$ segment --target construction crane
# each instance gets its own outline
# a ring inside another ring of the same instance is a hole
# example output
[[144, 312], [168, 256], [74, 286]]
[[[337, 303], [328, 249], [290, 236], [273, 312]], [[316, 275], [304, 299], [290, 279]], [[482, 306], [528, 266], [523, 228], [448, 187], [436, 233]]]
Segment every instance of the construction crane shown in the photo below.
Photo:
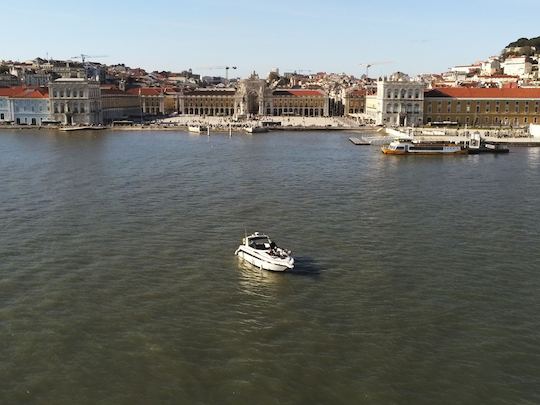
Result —
[[86, 60], [89, 58], [103, 58], [108, 56], [106, 55], [95, 55], [79, 54], [81, 55], [74, 56], [69, 59], [80, 59], [82, 64], [84, 65]]
[[286, 69], [286, 71], [292, 71], [294, 75], [295, 74], [301, 73], [299, 74], [306, 73], [310, 73], [313, 71], [309, 69], [292, 69], [288, 68], [290, 69]]
[[99, 69], [86, 59], [91, 58], [103, 58], [108, 56], [106, 55], [95, 55], [79, 54], [81, 55], [74, 56], [69, 59], [80, 59], [83, 67], [85, 71], [85, 75], [88, 79], [89, 75], [89, 71], [92, 69], [94, 70], [93, 75]]
[[204, 67], [199, 67], [196, 69], [207, 70], [225, 70], [225, 78], [228, 83], [229, 71], [231, 69], [236, 70], [237, 68], [237, 66], [206, 66]]
[[379, 61], [375, 62], [372, 62], [359, 64], [359, 66], [365, 66], [366, 70], [365, 76], [367, 77], [365, 78], [369, 78], [369, 69], [373, 66], [393, 63], [393, 61]]

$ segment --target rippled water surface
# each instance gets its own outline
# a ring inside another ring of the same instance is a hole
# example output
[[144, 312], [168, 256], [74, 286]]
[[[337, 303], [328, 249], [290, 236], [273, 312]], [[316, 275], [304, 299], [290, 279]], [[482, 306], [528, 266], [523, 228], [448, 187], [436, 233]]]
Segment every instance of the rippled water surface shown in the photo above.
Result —
[[[540, 149], [515, 148], [505, 156], [415, 157], [384, 156], [376, 147], [355, 147], [346, 139], [353, 134], [342, 132], [269, 133], [250, 136], [194, 136], [179, 132], [109, 132], [66, 134], [42, 131], [4, 131], [0, 135], [0, 403], [81, 404], [540, 404]], [[233, 254], [245, 231], [264, 231], [297, 256], [297, 269], [291, 274], [264, 273], [241, 264]]]

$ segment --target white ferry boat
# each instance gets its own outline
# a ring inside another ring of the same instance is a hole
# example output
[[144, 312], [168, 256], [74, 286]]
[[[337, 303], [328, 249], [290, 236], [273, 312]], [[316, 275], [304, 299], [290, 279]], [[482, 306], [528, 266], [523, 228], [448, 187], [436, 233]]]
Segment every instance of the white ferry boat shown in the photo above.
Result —
[[441, 143], [415, 142], [410, 140], [396, 140], [387, 145], [383, 146], [381, 149], [384, 154], [399, 155], [431, 155], [462, 154], [466, 154], [468, 150], [457, 144]]
[[242, 239], [242, 243], [234, 253], [244, 260], [261, 269], [273, 271], [286, 271], [294, 268], [294, 259], [291, 255], [290, 251], [280, 248], [266, 235], [255, 232], [254, 234], [247, 236]]

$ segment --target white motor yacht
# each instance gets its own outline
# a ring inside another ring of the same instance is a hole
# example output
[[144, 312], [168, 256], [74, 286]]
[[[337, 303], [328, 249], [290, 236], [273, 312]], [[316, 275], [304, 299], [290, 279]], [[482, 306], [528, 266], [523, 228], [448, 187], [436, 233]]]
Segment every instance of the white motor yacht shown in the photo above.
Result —
[[294, 268], [294, 259], [291, 255], [290, 251], [280, 248], [266, 235], [255, 232], [254, 234], [244, 237], [241, 244], [235, 252], [235, 254], [244, 260], [261, 269], [273, 271], [285, 271]]
[[208, 131], [208, 127], [207, 127], [203, 125], [189, 125], [188, 128], [188, 132], [194, 133], [198, 133], [200, 134]]

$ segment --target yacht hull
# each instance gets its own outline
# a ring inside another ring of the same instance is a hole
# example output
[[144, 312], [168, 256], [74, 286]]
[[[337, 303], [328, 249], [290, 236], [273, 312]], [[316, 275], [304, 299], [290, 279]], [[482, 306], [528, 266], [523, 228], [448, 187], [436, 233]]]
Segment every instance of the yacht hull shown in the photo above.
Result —
[[274, 259], [263, 253], [254, 252], [253, 249], [245, 248], [242, 246], [240, 246], [235, 253], [237, 256], [246, 261], [254, 266], [265, 270], [282, 272], [294, 268], [294, 259], [287, 260], [279, 259]]

